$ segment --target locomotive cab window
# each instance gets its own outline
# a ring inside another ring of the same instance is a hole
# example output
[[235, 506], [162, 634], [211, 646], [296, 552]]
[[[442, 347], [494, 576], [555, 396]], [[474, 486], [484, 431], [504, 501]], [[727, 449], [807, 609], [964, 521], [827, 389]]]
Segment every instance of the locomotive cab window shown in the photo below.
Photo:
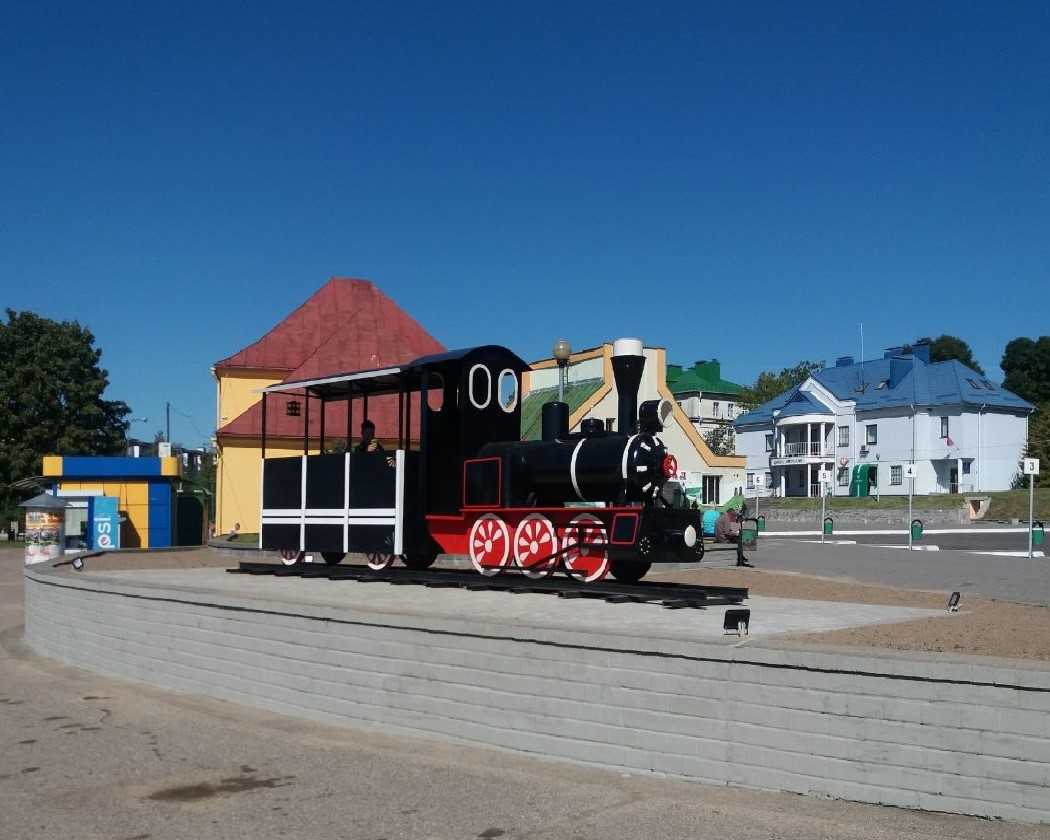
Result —
[[487, 408], [491, 401], [492, 393], [492, 376], [486, 365], [476, 364], [469, 371], [468, 394], [471, 404], [476, 408], [480, 410]]
[[518, 400], [518, 382], [517, 377], [514, 371], [508, 368], [501, 371], [498, 381], [499, 395], [499, 403], [502, 409], [506, 412], [512, 412], [516, 407]]

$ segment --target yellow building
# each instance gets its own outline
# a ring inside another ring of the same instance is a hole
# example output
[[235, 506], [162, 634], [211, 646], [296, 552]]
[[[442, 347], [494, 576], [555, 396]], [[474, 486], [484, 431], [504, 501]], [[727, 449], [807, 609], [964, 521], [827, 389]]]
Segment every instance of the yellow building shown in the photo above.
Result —
[[[280, 382], [395, 365], [446, 349], [369, 280], [333, 278], [286, 318], [257, 341], [213, 365], [218, 408], [215, 530], [225, 534], [237, 523], [242, 533], [256, 533], [259, 528], [261, 456], [263, 417], [260, 389]], [[301, 417], [287, 415], [285, 405], [272, 404], [266, 414], [267, 456], [302, 453], [304, 446]], [[386, 432], [397, 432], [396, 414], [387, 415], [388, 407], [377, 405], [373, 417], [381, 440]], [[333, 429], [346, 422], [345, 408], [333, 405], [327, 417]], [[309, 446], [317, 447], [318, 427], [311, 417]]]

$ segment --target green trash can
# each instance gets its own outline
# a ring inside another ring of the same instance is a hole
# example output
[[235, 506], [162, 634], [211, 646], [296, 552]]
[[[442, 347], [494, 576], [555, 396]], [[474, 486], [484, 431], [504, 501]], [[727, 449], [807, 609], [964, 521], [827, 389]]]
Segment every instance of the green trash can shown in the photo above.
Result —
[[748, 518], [741, 521], [740, 536], [740, 544], [743, 549], [753, 549], [757, 548], [757, 544], [758, 522], [753, 518]]
[[1033, 547], [1043, 547], [1045, 540], [1044, 526], [1042, 521], [1036, 521], [1032, 523], [1032, 543]]
[[833, 517], [827, 516], [823, 522], [823, 535], [833, 535]]
[[922, 519], [914, 519], [911, 524], [911, 536], [913, 541], [917, 541], [922, 539], [923, 527]]
[[761, 532], [765, 531], [766, 521], [764, 516], [759, 516], [757, 519], [757, 531]]

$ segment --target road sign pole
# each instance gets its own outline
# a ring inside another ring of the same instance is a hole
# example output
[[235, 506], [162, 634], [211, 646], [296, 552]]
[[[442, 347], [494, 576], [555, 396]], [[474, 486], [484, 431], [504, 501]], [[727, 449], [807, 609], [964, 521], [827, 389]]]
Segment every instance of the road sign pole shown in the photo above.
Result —
[[822, 494], [821, 492], [822, 502], [821, 529], [821, 544], [824, 544], [825, 540], [825, 530], [824, 523], [826, 519], [826, 494], [824, 491], [823, 483], [821, 486]]
[[1033, 559], [1033, 526], [1034, 478], [1034, 474], [1029, 474], [1029, 518], [1028, 541], [1028, 555], [1029, 559]]
[[911, 524], [913, 520], [913, 504], [914, 482], [914, 476], [909, 481], [909, 496], [908, 519], [908, 528], [909, 540], [908, 545], [909, 551], [913, 550], [913, 530]]
[[1029, 559], [1033, 558], [1033, 524], [1034, 502], [1034, 477], [1039, 474], [1040, 463], [1038, 458], [1024, 458], [1022, 462], [1022, 473], [1029, 475], [1029, 517], [1028, 540], [1028, 555]]

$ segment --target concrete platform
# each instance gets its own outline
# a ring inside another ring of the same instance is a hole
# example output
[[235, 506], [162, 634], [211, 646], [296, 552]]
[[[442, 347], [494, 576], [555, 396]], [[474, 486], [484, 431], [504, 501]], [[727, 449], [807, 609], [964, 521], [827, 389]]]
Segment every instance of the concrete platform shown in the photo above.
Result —
[[[564, 599], [545, 594], [475, 591], [417, 586], [396, 586], [380, 582], [332, 581], [322, 578], [275, 577], [230, 574], [219, 568], [82, 572], [85, 579], [194, 594], [203, 599], [232, 598], [278, 603], [287, 611], [297, 604], [367, 613], [422, 616], [524, 627], [571, 630], [611, 636], [640, 636], [721, 644], [739, 644], [741, 638], [723, 631], [724, 606], [675, 610], [655, 604], [611, 604], [598, 600]], [[859, 626], [906, 621], [943, 614], [939, 611], [907, 607], [751, 597], [743, 607], [752, 610], [748, 641]]]

